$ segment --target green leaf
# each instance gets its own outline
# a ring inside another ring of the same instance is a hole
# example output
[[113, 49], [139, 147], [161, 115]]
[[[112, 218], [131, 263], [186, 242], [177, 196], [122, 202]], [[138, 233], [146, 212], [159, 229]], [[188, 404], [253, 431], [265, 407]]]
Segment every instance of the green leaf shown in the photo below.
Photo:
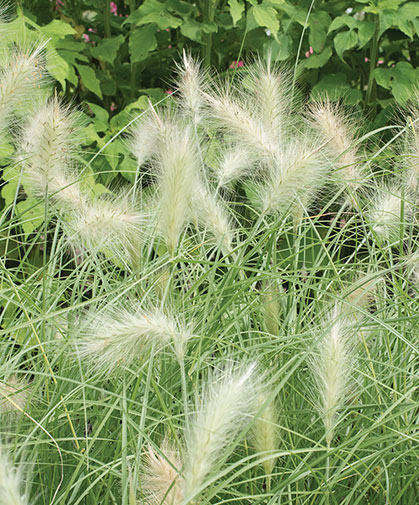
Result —
[[333, 20], [328, 29], [328, 34], [342, 27], [346, 26], [350, 28], [354, 28], [356, 24], [356, 20], [352, 17], [346, 14], [339, 16], [334, 19]]
[[20, 219], [20, 224], [25, 234], [28, 235], [38, 228], [44, 221], [45, 214], [44, 207], [39, 199], [33, 198], [28, 198], [25, 200], [21, 201], [16, 204], [16, 212]]
[[328, 98], [332, 101], [336, 101], [342, 99], [349, 105], [354, 105], [360, 102], [362, 98], [362, 93], [357, 89], [352, 89], [350, 85], [347, 81], [346, 75], [342, 73], [338, 73], [334, 74], [329, 74], [323, 77], [313, 88], [311, 94], [311, 98], [315, 100]]
[[55, 37], [62, 38], [68, 35], [75, 35], [76, 31], [70, 24], [62, 20], [55, 19], [45, 26], [39, 28], [40, 31], [49, 38], [53, 38]]
[[277, 11], [273, 7], [269, 7], [262, 4], [263, 5], [256, 5], [251, 9], [258, 26], [264, 27], [270, 30], [273, 35], [276, 35], [279, 29], [279, 21], [277, 18]]
[[390, 89], [396, 101], [400, 104], [404, 106], [406, 103], [413, 95], [419, 79], [419, 69], [415, 69], [409, 62], [398, 62], [394, 68], [384, 69], [378, 68], [374, 70], [373, 75], [378, 85], [379, 85], [387, 89]]
[[337, 54], [342, 61], [344, 61], [343, 54], [345, 51], [354, 47], [358, 44], [358, 37], [354, 30], [349, 30], [347, 31], [338, 33], [334, 39], [334, 43]]
[[87, 89], [95, 94], [100, 98], [103, 99], [102, 93], [100, 87], [100, 82], [96, 75], [95, 71], [90, 66], [80, 64], [76, 64], [76, 67], [80, 75], [82, 83]]
[[363, 47], [371, 40], [375, 33], [376, 27], [376, 23], [372, 22], [364, 21], [360, 21], [357, 28], [359, 41], [359, 48]]
[[93, 103], [87, 102], [86, 104], [92, 113], [94, 114], [93, 123], [97, 132], [102, 132], [107, 130], [109, 126], [109, 115], [107, 111], [103, 108], [98, 105]]
[[131, 57], [131, 62], [134, 63], [142, 61], [147, 58], [149, 53], [157, 47], [157, 41], [155, 35], [156, 29], [155, 25], [148, 25], [146, 26], [138, 27], [131, 33], [129, 41], [129, 50]]
[[230, 14], [233, 20], [233, 25], [236, 26], [237, 22], [242, 18], [245, 8], [244, 3], [238, 0], [228, 0], [228, 3], [230, 7]]
[[323, 52], [319, 54], [314, 54], [304, 60], [302, 60], [299, 64], [301, 68], [306, 68], [310, 69], [323, 67], [331, 57], [333, 52], [331, 47], [329, 45]]
[[283, 61], [289, 58], [291, 55], [292, 40], [289, 35], [283, 34], [285, 33], [280, 33], [276, 39], [272, 39], [265, 43], [263, 47], [265, 55], [267, 55], [270, 53], [273, 61]]
[[46, 53], [46, 68], [49, 73], [60, 83], [64, 92], [66, 91], [66, 79], [70, 79], [68, 78], [71, 77], [71, 71], [69, 66], [66, 60], [61, 56], [58, 53], [54, 47], [50, 47]]
[[93, 57], [109, 63], [113, 65], [115, 59], [118, 51], [120, 47], [123, 43], [125, 39], [124, 39], [123, 35], [119, 35], [119, 36], [111, 38], [107, 38], [103, 39], [99, 42], [97, 46], [92, 46], [90, 50]]
[[327, 36], [327, 29], [330, 24], [331, 20], [330, 16], [324, 11], [319, 11], [311, 16], [310, 22], [309, 41], [310, 46], [313, 47], [315, 52], [321, 52], [324, 48], [326, 42]]

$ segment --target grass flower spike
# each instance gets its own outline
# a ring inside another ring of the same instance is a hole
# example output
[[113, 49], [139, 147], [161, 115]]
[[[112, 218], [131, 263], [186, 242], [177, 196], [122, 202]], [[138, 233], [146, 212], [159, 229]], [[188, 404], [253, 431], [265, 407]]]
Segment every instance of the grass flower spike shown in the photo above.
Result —
[[104, 311], [91, 313], [84, 323], [82, 332], [83, 337], [78, 346], [79, 355], [87, 360], [97, 369], [111, 370], [120, 364], [128, 366], [135, 360], [139, 359], [153, 347], [158, 349], [166, 345], [172, 346], [178, 359], [182, 360], [184, 355], [186, 342], [191, 336], [190, 328], [180, 324], [174, 317], [157, 310], [147, 312], [125, 308], [121, 309], [107, 307]]
[[0, 505], [28, 505], [27, 499], [24, 493], [22, 493], [22, 476], [20, 471], [13, 466], [4, 452], [0, 452]]
[[324, 423], [326, 438], [326, 442], [329, 448], [332, 442], [337, 421], [338, 414], [344, 403], [350, 380], [352, 371], [353, 361], [352, 344], [349, 339], [348, 328], [344, 319], [337, 305], [336, 305], [328, 320], [332, 321], [331, 327], [327, 328], [319, 341], [315, 356], [312, 363], [312, 367], [319, 395], [319, 409]]
[[145, 468], [141, 476], [140, 484], [145, 496], [145, 505], [180, 505], [183, 499], [182, 483], [180, 473], [182, 466], [181, 455], [176, 449], [172, 447], [166, 438], [162, 444], [158, 453], [149, 446]]
[[235, 434], [239, 431], [254, 412], [257, 405], [258, 385], [256, 378], [256, 368], [254, 363], [246, 368], [228, 368], [221, 376], [215, 377], [206, 385], [202, 394], [202, 401], [197, 404], [197, 412], [189, 419], [186, 434], [186, 445], [184, 459], [184, 492], [185, 498], [193, 496], [204, 482], [207, 476], [213, 468], [224, 447], [230, 443]]

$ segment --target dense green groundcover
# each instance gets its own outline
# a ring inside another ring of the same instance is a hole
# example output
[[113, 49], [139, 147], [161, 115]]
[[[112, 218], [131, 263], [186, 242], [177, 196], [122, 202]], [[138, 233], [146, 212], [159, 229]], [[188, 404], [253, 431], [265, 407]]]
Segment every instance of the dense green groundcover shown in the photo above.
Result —
[[25, 0], [0, 18], [0, 162], [1, 169], [0, 264], [0, 505], [207, 505], [211, 504], [310, 505], [413, 505], [419, 493], [418, 436], [419, 220], [419, 112], [417, 82], [419, 14], [416, 3], [394, 0], [346, 2], [294, 2], [279, 0], [180, 1]]

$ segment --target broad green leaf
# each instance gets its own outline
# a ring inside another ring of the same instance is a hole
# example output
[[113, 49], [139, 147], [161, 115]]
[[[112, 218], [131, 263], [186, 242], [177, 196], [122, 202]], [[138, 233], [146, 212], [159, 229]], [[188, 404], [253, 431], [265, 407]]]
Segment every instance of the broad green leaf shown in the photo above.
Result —
[[327, 29], [330, 24], [331, 20], [330, 16], [324, 11], [320, 11], [313, 14], [310, 19], [309, 40], [309, 44], [313, 48], [315, 52], [321, 52], [324, 48], [326, 42], [327, 36]]
[[55, 19], [45, 26], [38, 28], [42, 33], [48, 37], [55, 37], [62, 38], [68, 35], [75, 35], [76, 31], [70, 24], [62, 20]]
[[1, 191], [1, 195], [2, 197], [5, 201], [5, 205], [8, 206], [14, 201], [16, 197], [16, 193], [18, 182], [18, 178], [16, 178], [11, 180], [2, 186]]
[[358, 36], [354, 30], [349, 30], [342, 32], [338, 33], [334, 38], [334, 43], [337, 54], [342, 61], [344, 61], [343, 56], [344, 52], [355, 47], [358, 43]]
[[273, 38], [263, 45], [264, 51], [266, 55], [271, 54], [272, 60], [275, 61], [283, 61], [289, 58], [291, 55], [292, 39], [287, 35], [283, 33], [280, 33], [275, 40]]
[[304, 60], [300, 61], [299, 65], [303, 68], [307, 68], [310, 69], [315, 68], [319, 68], [325, 65], [332, 55], [333, 52], [331, 47], [329, 45], [323, 52], [319, 54], [314, 54]]
[[129, 40], [129, 50], [131, 57], [131, 62], [134, 63], [142, 61], [147, 58], [149, 53], [157, 47], [157, 41], [155, 35], [156, 29], [155, 25], [149, 25], [145, 26], [137, 27], [131, 34]]
[[320, 99], [328, 98], [333, 101], [342, 99], [349, 105], [354, 105], [360, 102], [362, 98], [362, 93], [357, 89], [353, 89], [347, 81], [346, 75], [342, 73], [337, 73], [335, 74], [329, 74], [322, 78], [313, 88], [311, 94], [311, 98], [315, 100]]
[[363, 47], [371, 40], [374, 35], [376, 28], [376, 23], [372, 22], [364, 21], [360, 21], [357, 27], [359, 43], [359, 48]]
[[120, 47], [124, 42], [124, 36], [120, 35], [112, 38], [107, 38], [103, 39], [99, 42], [97, 46], [92, 46], [90, 50], [93, 57], [109, 63], [113, 65], [115, 59], [118, 51]]
[[262, 4], [260, 5], [256, 5], [252, 8], [252, 12], [254, 17], [256, 21], [259, 26], [264, 27], [270, 30], [273, 35], [276, 35], [279, 29], [279, 21], [277, 18], [277, 11], [272, 7], [268, 7]]
[[233, 25], [236, 26], [237, 22], [242, 18], [245, 8], [244, 3], [239, 0], [228, 0], [228, 3], [230, 7], [230, 14], [233, 20]]
[[95, 94], [100, 98], [103, 99], [102, 93], [100, 87], [100, 82], [96, 75], [95, 71], [91, 67], [86, 65], [76, 64], [76, 67], [80, 75], [82, 83], [87, 89]]
[[140, 26], [153, 23], [156, 24], [159, 29], [163, 30], [169, 28], [178, 28], [182, 23], [182, 19], [174, 15], [168, 11], [168, 2], [163, 3], [156, 0], [146, 0], [142, 5], [131, 14], [124, 23], [129, 23], [137, 25], [135, 26]]
[[394, 68], [384, 69], [379, 68], [375, 69], [373, 74], [377, 84], [387, 89], [390, 89], [395, 99], [399, 104], [404, 105], [413, 95], [419, 79], [419, 69], [415, 69], [409, 62], [398, 62]]
[[25, 200], [21, 201], [16, 204], [16, 212], [20, 219], [20, 224], [25, 234], [28, 235], [38, 228], [44, 222], [45, 212], [44, 206], [41, 201], [35, 198], [28, 198]]
[[86, 104], [91, 111], [94, 115], [93, 121], [96, 131], [101, 132], [108, 130], [109, 125], [108, 120], [109, 122], [109, 114], [105, 109], [98, 105], [93, 103], [87, 102]]
[[66, 60], [61, 56], [58, 53], [54, 47], [50, 47], [46, 53], [46, 68], [52, 77], [53, 77], [61, 84], [63, 91], [66, 91], [66, 79], [70, 79], [68, 78], [71, 77], [71, 73], [70, 68]]
[[342, 27], [346, 26], [350, 28], [354, 28], [356, 24], [356, 19], [346, 14], [344, 14], [344, 15], [336, 17], [329, 26], [328, 31], [329, 35], [332, 31], [334, 31]]

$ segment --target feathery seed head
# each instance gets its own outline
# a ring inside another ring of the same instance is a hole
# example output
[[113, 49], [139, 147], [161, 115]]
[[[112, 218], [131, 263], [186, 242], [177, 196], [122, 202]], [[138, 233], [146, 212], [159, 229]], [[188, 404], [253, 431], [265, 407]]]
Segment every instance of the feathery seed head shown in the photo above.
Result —
[[[271, 401], [268, 405], [264, 405], [268, 399], [266, 392], [262, 392], [258, 398], [258, 410], [264, 408], [259, 414], [252, 427], [252, 434], [253, 446], [258, 453], [262, 453], [263, 458], [268, 455], [267, 453], [273, 452], [278, 450], [279, 441], [278, 422], [278, 410], [274, 401]], [[263, 461], [263, 467], [269, 483], [276, 458], [273, 458]]]
[[311, 363], [313, 372], [317, 385], [319, 396], [319, 409], [324, 422], [326, 437], [326, 441], [329, 447], [332, 441], [339, 411], [343, 405], [352, 370], [353, 362], [352, 344], [349, 339], [347, 322], [344, 318], [340, 309], [336, 305], [327, 320], [332, 322], [331, 326], [327, 327], [324, 332], [318, 343], [317, 352]]
[[195, 143], [191, 129], [179, 123], [167, 126], [167, 137], [160, 147], [154, 167], [156, 174], [158, 186], [158, 197], [157, 201], [158, 215], [158, 227], [164, 238], [169, 252], [173, 255], [181, 233], [191, 218], [191, 202], [199, 172], [199, 165], [198, 156], [195, 149]]
[[238, 179], [250, 174], [255, 162], [252, 152], [242, 146], [238, 145], [231, 148], [227, 149], [222, 152], [220, 159], [215, 169], [218, 180], [218, 185], [223, 188]]
[[203, 114], [203, 102], [202, 91], [205, 86], [205, 81], [207, 77], [206, 73], [202, 70], [199, 63], [189, 54], [184, 50], [181, 64], [178, 64], [178, 74], [179, 74], [177, 86], [180, 93], [180, 106], [191, 119], [194, 124], [197, 125], [201, 122]]
[[148, 449], [146, 465], [141, 477], [140, 483], [144, 493], [146, 505], [179, 505], [183, 499], [183, 495], [180, 472], [182, 468], [182, 463], [181, 456], [178, 450], [174, 448], [166, 438], [163, 442], [158, 453], [149, 446]]
[[227, 214], [227, 210], [220, 199], [213, 195], [203, 182], [197, 180], [192, 196], [192, 207], [199, 223], [209, 230], [213, 236], [218, 247], [225, 253], [230, 252], [232, 247], [233, 235], [230, 221]]
[[[377, 194], [369, 209], [369, 220], [373, 230], [379, 238], [392, 241], [397, 239], [401, 222], [401, 213], [403, 202], [403, 188], [395, 184], [377, 187]], [[405, 220], [407, 220], [410, 210], [406, 202], [404, 209]]]
[[95, 197], [91, 199], [85, 199], [71, 212], [65, 215], [65, 221], [64, 225], [70, 244], [79, 249], [86, 249], [93, 252], [106, 251], [124, 261], [134, 262], [139, 254], [140, 240], [145, 217], [144, 213], [136, 209], [131, 200], [125, 194], [111, 196], [107, 195], [106, 199]]
[[25, 408], [28, 398], [28, 384], [22, 380], [13, 375], [8, 378], [8, 381], [0, 381], [0, 413], [18, 413]]
[[351, 123], [344, 115], [337, 105], [327, 100], [315, 102], [310, 108], [309, 113], [310, 125], [318, 132], [323, 140], [327, 142], [325, 148], [329, 153], [333, 160], [337, 160], [338, 166], [337, 176], [341, 179], [342, 182], [346, 183], [351, 191], [355, 191], [360, 185], [363, 179], [362, 175], [360, 171], [357, 149], [355, 145], [356, 138], [353, 132], [357, 130], [357, 125]]
[[246, 368], [241, 367], [237, 368], [228, 367], [221, 376], [217, 376], [210, 380], [204, 388], [201, 402], [197, 404], [197, 411], [188, 421], [186, 433], [186, 448], [184, 458], [184, 497], [191, 497], [196, 493], [214, 466], [223, 448], [230, 443], [239, 430], [254, 412], [257, 406], [257, 398], [260, 388], [260, 380], [256, 379], [256, 365], [252, 364]]
[[2, 452], [0, 452], [0, 505], [28, 505], [28, 500], [24, 493], [22, 493], [22, 475], [20, 471], [12, 465], [7, 456]]
[[158, 349], [166, 345], [172, 346], [179, 360], [183, 359], [186, 344], [191, 335], [191, 328], [182, 324], [170, 315], [158, 310], [147, 312], [138, 309], [126, 308], [106, 307], [106, 311], [92, 312], [88, 317], [83, 326], [83, 337], [78, 346], [79, 355], [84, 358], [97, 369], [113, 370], [119, 363], [128, 366], [135, 360], [140, 358], [152, 348]]

